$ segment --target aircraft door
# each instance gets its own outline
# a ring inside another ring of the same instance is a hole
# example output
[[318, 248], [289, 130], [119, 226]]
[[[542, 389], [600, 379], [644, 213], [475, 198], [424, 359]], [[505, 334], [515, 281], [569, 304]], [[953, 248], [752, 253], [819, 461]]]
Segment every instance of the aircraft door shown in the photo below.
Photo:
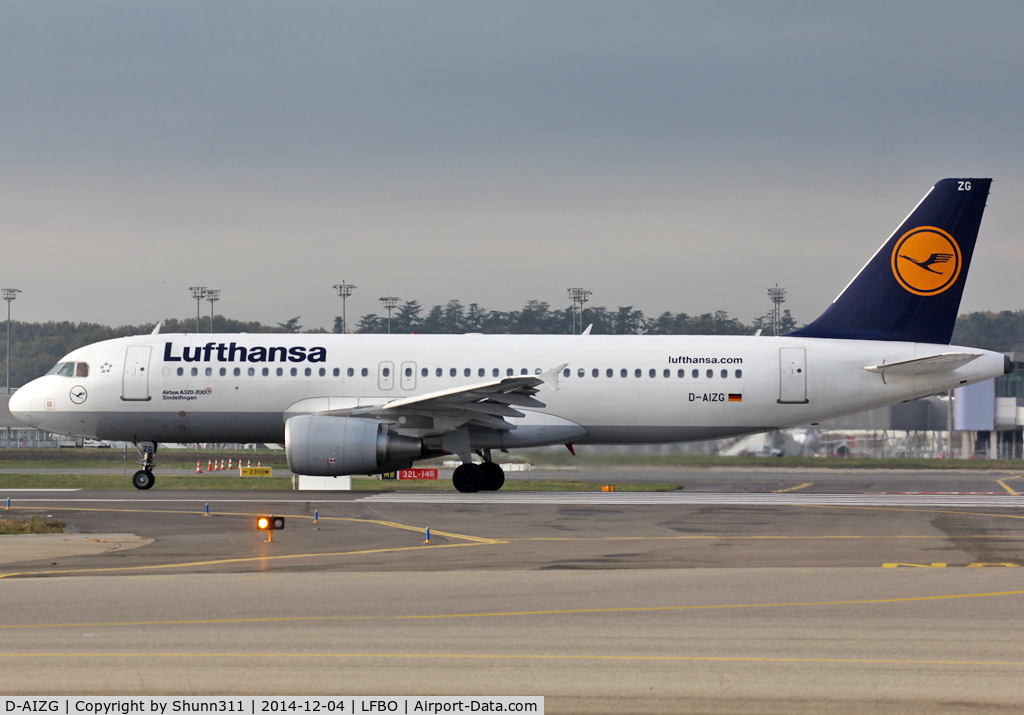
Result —
[[378, 379], [379, 388], [383, 390], [389, 390], [393, 388], [394, 384], [394, 366], [393, 362], [385, 361], [379, 364]]
[[410, 390], [415, 389], [416, 385], [416, 362], [403, 362], [401, 368], [401, 384], [403, 389]]
[[780, 390], [779, 403], [808, 403], [807, 395], [806, 366], [806, 353], [805, 348], [780, 348]]
[[149, 365], [152, 346], [129, 346], [126, 350], [126, 354], [123, 374], [122, 395], [122, 401], [150, 401], [149, 388]]

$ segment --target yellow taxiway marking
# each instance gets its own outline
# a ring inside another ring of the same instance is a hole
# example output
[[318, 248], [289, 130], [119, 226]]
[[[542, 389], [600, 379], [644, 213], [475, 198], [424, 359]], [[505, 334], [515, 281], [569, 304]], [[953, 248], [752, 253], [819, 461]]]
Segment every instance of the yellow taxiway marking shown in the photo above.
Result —
[[[227, 558], [186, 562], [116, 567], [103, 567], [0, 573], [0, 579], [15, 576], [44, 576], [80, 573], [98, 573], [118, 571], [147, 571], [190, 567], [284, 560], [304, 559], [399, 552], [420, 549], [435, 549], [500, 544], [504, 542], [497, 540], [434, 530], [433, 534], [465, 541], [458, 544], [422, 544], [404, 547], [394, 547], [334, 552], [324, 552]], [[113, 509], [103, 508], [69, 507], [64, 510], [73, 511], [200, 515], [204, 512], [174, 510]], [[419, 533], [423, 532], [423, 528], [400, 523], [380, 520], [324, 516], [320, 520], [355, 522], [372, 524]], [[218, 512], [209, 512], [215, 516], [245, 517], [250, 518], [256, 514], [245, 512]], [[314, 516], [284, 514], [285, 518], [313, 520]], [[24, 509], [37, 509], [33, 507], [17, 507]]]
[[484, 618], [627, 613], [646, 613], [717, 610], [772, 608], [800, 608], [828, 606], [867, 605], [944, 601], [979, 598], [991, 598], [1024, 595], [1024, 590], [1011, 591], [870, 599], [825, 601], [665, 606], [635, 606], [596, 608], [556, 609], [525, 611], [510, 611], [396, 615], [302, 616], [247, 618], [110, 622], [0, 625], [0, 630], [140, 626], [163, 625], [199, 625], [261, 623], [359, 621], [373, 620], [384, 621], [460, 619], [467, 618]]
[[806, 488], [813, 485], [813, 483], [805, 483], [800, 485], [784, 489], [777, 490], [773, 493], [780, 493], [791, 492]]
[[171, 658], [301, 658], [324, 659], [437, 659], [572, 661], [713, 662], [775, 663], [781, 664], [804, 663], [835, 664], [948, 666], [954, 667], [975, 666], [1024, 667], [1024, 661], [938, 660], [914, 659], [824, 658], [733, 656], [706, 656], [559, 654], [515, 654], [405, 653], [337, 653], [311, 652], [262, 652], [92, 652], [0, 653], [0, 658], [138, 658], [142, 657]]
[[1015, 496], [1019, 496], [1020, 494], [1005, 483], [1008, 481], [1014, 479], [1020, 479], [1023, 475], [1014, 476], [996, 480], [1008, 493]]
[[99, 567], [72, 569], [0, 573], [0, 579], [15, 576], [34, 576], [38, 577], [62, 574], [87, 573], [99, 573], [121, 571], [130, 571], [163, 570], [190, 567], [283, 560], [308, 559], [330, 557], [399, 552], [423, 549], [433, 549], [471, 547], [481, 545], [477, 543], [461, 543], [457, 544], [428, 545], [424, 544], [405, 547], [387, 547], [372, 549], [332, 552], [318, 552], [310, 553], [227, 558], [200, 561], [116, 567]]

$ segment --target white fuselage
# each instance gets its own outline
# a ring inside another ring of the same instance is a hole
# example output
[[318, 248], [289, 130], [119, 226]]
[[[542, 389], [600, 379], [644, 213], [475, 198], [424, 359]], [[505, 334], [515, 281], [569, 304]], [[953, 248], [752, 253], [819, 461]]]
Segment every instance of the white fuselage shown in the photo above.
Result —
[[[357, 407], [481, 383], [514, 374], [539, 374], [565, 364], [554, 385], [544, 385], [536, 396], [546, 406], [522, 410], [527, 416], [508, 420], [518, 428], [504, 434], [474, 433], [474, 447], [514, 447], [571, 442], [579, 444], [661, 443], [709, 439], [801, 424], [919, 398], [1004, 374], [1003, 354], [951, 346], [899, 342], [740, 336], [549, 336], [511, 335], [155, 334], [106, 341], [75, 350], [62, 360], [87, 365], [87, 376], [51, 374], [34, 380], [13, 395], [9, 407], [19, 420], [51, 432], [108, 440], [187, 442], [283, 442], [285, 420], [292, 415]], [[954, 370], [907, 376], [888, 376], [866, 371], [866, 367], [958, 351], [981, 356]], [[428, 432], [396, 424], [396, 430], [426, 437]]]

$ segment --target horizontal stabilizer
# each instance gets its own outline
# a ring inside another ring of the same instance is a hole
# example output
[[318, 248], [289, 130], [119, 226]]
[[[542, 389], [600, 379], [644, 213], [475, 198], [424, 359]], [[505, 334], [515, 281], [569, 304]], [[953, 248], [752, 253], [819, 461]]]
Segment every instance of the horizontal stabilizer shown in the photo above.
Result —
[[944, 353], [936, 355], [908, 360], [865, 367], [864, 370], [885, 376], [909, 376], [929, 374], [951, 371], [955, 370], [982, 356], [980, 353]]

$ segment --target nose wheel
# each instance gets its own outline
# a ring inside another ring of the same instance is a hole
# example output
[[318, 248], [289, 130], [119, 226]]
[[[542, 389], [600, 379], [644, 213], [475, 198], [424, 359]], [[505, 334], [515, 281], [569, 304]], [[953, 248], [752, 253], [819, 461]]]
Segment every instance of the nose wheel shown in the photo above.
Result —
[[143, 467], [139, 471], [135, 472], [132, 478], [132, 484], [136, 489], [145, 490], [151, 489], [155, 482], [155, 478], [153, 474], [153, 469], [155, 464], [156, 442], [135, 442], [136, 449], [138, 449], [142, 458], [137, 462]]
[[134, 487], [141, 490], [147, 490], [151, 488], [155, 482], [155, 478], [151, 471], [144, 470], [140, 470], [135, 472], [132, 478], [132, 482]]

